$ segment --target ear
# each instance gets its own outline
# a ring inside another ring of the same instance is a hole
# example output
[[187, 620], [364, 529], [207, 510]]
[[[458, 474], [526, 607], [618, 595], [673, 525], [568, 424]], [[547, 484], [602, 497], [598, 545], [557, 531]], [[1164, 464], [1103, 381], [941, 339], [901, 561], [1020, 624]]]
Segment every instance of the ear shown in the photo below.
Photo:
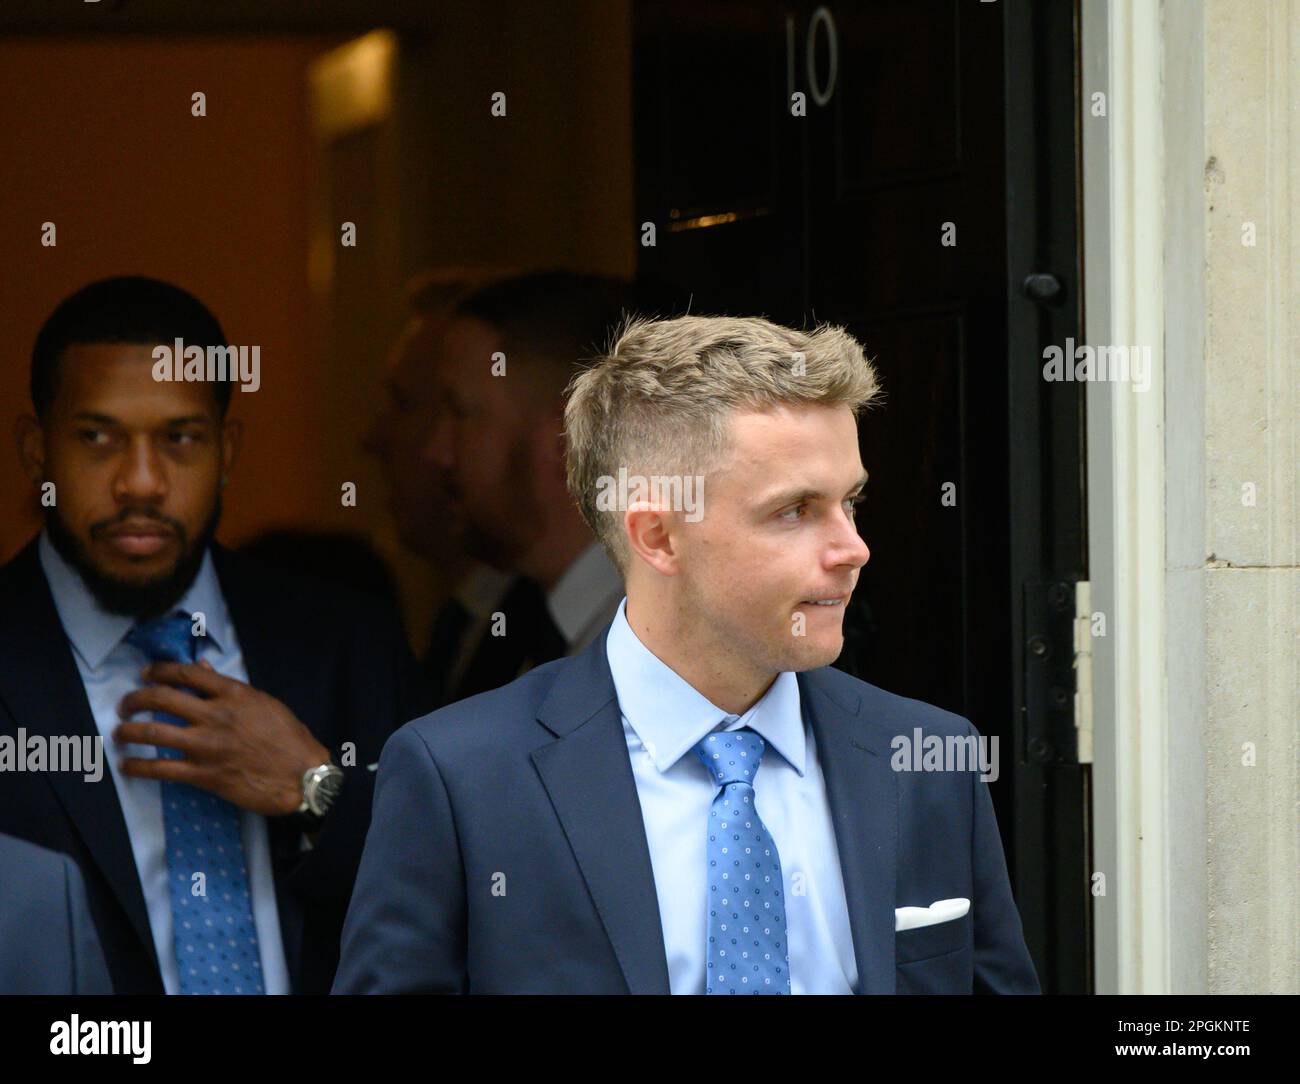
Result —
[[623, 525], [631, 556], [638, 556], [657, 572], [667, 576], [676, 575], [679, 570], [680, 555], [677, 546], [678, 517], [676, 512], [661, 509], [650, 501], [638, 500], [630, 503], [623, 516]]
[[42, 424], [33, 414], [21, 414], [17, 420], [15, 427], [15, 438], [20, 462], [25, 473], [34, 486], [39, 487], [45, 479], [45, 461], [46, 457], [44, 432]]
[[241, 419], [227, 419], [222, 422], [220, 433], [221, 455], [222, 463], [221, 484], [224, 485], [233, 469], [243, 439], [243, 424]]

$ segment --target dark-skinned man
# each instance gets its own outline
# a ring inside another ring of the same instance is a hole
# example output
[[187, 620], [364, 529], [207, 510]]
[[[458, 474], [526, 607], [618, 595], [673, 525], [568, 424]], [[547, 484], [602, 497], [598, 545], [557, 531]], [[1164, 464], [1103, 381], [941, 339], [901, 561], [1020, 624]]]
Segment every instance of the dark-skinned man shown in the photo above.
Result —
[[367, 597], [251, 564], [214, 542], [222, 494], [239, 450], [240, 423], [227, 417], [232, 380], [168, 379], [156, 348], [225, 346], [221, 325], [197, 299], [170, 285], [145, 278], [118, 278], [89, 285], [58, 306], [38, 335], [32, 358], [32, 412], [18, 421], [18, 446], [25, 471], [43, 496], [46, 528], [0, 574], [0, 732], [26, 739], [101, 738], [109, 770], [96, 783], [66, 771], [15, 772], [0, 791], [0, 829], [75, 858], [80, 868], [116, 993], [275, 993], [327, 991], [337, 962], [338, 938], [369, 819], [374, 763], [387, 735], [428, 701], [394, 614]]

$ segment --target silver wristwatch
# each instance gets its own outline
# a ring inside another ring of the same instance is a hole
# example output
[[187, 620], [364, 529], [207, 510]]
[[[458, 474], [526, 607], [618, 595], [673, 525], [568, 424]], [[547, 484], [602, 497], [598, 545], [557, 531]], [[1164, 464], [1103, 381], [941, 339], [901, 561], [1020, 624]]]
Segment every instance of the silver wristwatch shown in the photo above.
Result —
[[307, 823], [318, 825], [327, 813], [337, 798], [342, 788], [344, 774], [340, 768], [332, 763], [328, 762], [307, 770], [302, 776], [302, 789], [303, 799], [297, 811], [298, 817]]

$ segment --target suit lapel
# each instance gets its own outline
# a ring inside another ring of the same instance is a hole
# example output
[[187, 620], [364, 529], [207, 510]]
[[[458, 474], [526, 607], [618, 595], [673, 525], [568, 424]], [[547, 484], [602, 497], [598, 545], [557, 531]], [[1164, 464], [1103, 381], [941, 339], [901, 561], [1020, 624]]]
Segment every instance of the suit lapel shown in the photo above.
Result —
[[861, 695], [845, 687], [833, 692], [825, 671], [799, 673], [801, 700], [813, 729], [819, 762], [825, 779], [841, 867], [858, 974], [857, 993], [895, 993], [894, 910], [896, 880], [898, 812], [897, 775], [890, 768], [889, 730], [884, 720], [860, 718]]
[[[313, 683], [318, 677], [321, 667], [312, 665], [313, 647], [310, 630], [295, 625], [296, 615], [292, 612], [284, 612], [267, 602], [278, 597], [273, 584], [262, 577], [260, 566], [250, 566], [239, 556], [218, 545], [212, 545], [214, 567], [238, 639], [249, 684], [290, 706], [297, 713], [308, 713], [319, 693]], [[321, 732], [322, 720], [298, 715], [322, 744], [330, 744], [330, 736]]]
[[630, 992], [668, 994], [670, 989], [655, 882], [641, 810], [605, 649], [605, 634], [601, 634], [580, 654], [562, 668], [549, 694], [538, 710], [538, 718], [558, 739], [532, 753], [532, 758], [576, 858]]
[[[0, 613], [0, 656], [7, 664], [0, 667], [0, 697], [16, 723], [30, 734], [100, 737], [69, 642], [64, 632], [33, 541], [6, 567], [0, 593], [8, 602]], [[97, 783], [87, 784], [79, 774], [64, 772], [44, 773], [157, 968], [157, 959], [147, 911], [123, 814], [111, 775], [107, 771]]]

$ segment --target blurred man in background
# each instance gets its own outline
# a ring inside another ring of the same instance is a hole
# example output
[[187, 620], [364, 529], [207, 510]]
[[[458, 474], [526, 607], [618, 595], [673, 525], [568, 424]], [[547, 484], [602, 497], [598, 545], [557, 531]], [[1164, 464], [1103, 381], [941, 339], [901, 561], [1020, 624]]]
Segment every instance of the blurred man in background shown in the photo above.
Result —
[[[433, 376], [445, 361], [440, 346], [457, 301], [508, 271], [455, 268], [426, 272], [411, 283], [405, 298], [411, 314], [390, 354], [384, 381], [386, 400], [363, 436], [363, 448], [378, 460], [387, 488], [389, 508], [400, 544], [431, 567], [444, 594], [431, 625], [421, 664], [437, 705], [449, 702], [471, 654], [481, 644], [493, 612], [497, 610], [514, 577], [473, 558], [466, 549], [464, 525], [452, 509], [440, 478], [424, 457], [434, 428], [446, 413], [440, 383]], [[492, 639], [483, 648], [502, 646], [501, 639]]]
[[402, 542], [439, 567], [450, 569], [457, 586], [435, 619], [425, 666], [444, 704], [505, 684], [535, 665], [581, 650], [611, 617], [623, 592], [619, 575], [583, 521], [565, 485], [562, 393], [583, 363], [601, 350], [631, 299], [627, 284], [603, 277], [548, 271], [502, 276], [429, 276], [410, 294], [414, 315], [392, 355], [387, 382], [390, 401], [367, 435], [366, 446], [383, 463]]

